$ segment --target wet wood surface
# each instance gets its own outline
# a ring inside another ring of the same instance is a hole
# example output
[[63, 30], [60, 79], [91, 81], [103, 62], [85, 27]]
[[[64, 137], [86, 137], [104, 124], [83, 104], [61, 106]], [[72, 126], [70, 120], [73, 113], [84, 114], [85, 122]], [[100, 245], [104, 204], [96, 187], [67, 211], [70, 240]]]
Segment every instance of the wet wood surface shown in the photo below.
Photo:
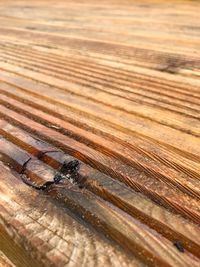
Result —
[[199, 266], [200, 262], [200, 118], [200, 23], [199, 19], [200, 5], [197, 1], [120, 1], [116, 0], [104, 1], [8, 1], [0, 1], [0, 193], [0, 265], [11, 266], [171, 266]]

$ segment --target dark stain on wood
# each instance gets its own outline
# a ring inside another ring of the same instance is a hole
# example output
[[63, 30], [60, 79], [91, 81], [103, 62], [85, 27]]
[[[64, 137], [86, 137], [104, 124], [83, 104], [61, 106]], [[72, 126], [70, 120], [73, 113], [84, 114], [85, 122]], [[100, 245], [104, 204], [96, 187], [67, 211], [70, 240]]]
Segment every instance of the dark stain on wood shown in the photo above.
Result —
[[184, 249], [183, 245], [180, 241], [176, 241], [175, 240], [174, 245], [178, 250], [179, 251], [183, 253], [184, 253], [185, 250]]
[[[78, 183], [78, 179], [74, 178], [77, 177], [77, 173], [80, 164], [78, 160], [73, 160], [69, 162], [65, 161], [63, 163], [60, 169], [55, 175], [53, 181], [48, 181], [43, 184], [44, 185], [39, 186], [35, 184], [28, 179], [26, 175], [23, 175], [25, 171], [27, 165], [31, 160], [31, 158], [29, 158], [24, 164], [22, 169], [21, 176], [23, 182], [37, 190], [48, 190], [51, 185], [55, 184], [59, 184], [61, 180], [66, 179], [68, 179], [73, 178], [71, 179]], [[81, 183], [80, 181], [79, 183]]]

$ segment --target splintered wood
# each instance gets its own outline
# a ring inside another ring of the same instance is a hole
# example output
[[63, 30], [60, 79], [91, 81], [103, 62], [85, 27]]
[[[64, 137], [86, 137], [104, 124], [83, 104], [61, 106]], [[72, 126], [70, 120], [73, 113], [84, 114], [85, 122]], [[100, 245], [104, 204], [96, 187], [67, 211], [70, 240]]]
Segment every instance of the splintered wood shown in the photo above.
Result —
[[200, 266], [200, 101], [200, 1], [164, 1], [152, 0], [66, 1], [40, 0], [42, 1], [8, 0], [0, 2], [0, 266], [17, 266], [21, 267], [52, 266], [58, 267], [69, 266], [121, 267], [165, 266], [196, 267]]

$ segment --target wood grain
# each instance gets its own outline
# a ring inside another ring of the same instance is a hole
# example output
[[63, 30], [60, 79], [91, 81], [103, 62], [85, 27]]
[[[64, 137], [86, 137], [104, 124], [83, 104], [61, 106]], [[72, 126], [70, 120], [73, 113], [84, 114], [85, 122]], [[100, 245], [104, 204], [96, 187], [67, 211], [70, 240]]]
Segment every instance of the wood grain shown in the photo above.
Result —
[[[199, 266], [200, 254], [200, 114], [200, 53], [199, 20], [200, 4], [196, 1], [167, 1], [150, 0], [135, 1], [125, 0], [93, 1], [87, 0], [69, 1], [39, 0], [41, 1], [9, 0], [0, 2], [0, 166], [0, 217], [1, 221], [0, 264], [19, 266], [122, 266]], [[59, 175], [64, 162], [69, 162], [76, 159], [80, 164], [77, 172], [63, 178], [59, 184], [53, 184], [56, 175]], [[43, 190], [37, 190], [29, 185], [33, 185]], [[182, 247], [183, 253], [177, 247], [178, 243]], [[46, 182], [52, 182], [45, 188]]]
[[15, 266], [9, 259], [1, 250], [0, 253], [0, 266], [3, 267], [14, 267]]
[[[58, 206], [43, 195], [35, 192], [24, 184], [19, 178], [10, 173], [9, 169], [0, 164], [2, 181], [0, 186], [1, 194], [1, 224], [7, 232], [7, 235], [11, 236], [17, 244], [20, 244], [21, 250], [21, 263], [26, 257], [26, 250], [28, 250], [29, 260], [26, 264], [31, 264], [31, 258], [38, 261], [32, 266], [46, 266], [50, 263], [50, 266], [63, 266], [67, 264], [74, 267], [80, 261], [82, 265], [88, 264], [92, 266], [97, 265], [102, 266], [108, 264], [112, 266], [116, 266], [126, 264], [132, 266], [131, 260], [137, 266], [144, 266], [129, 255], [130, 261], [126, 257], [114, 244], [110, 245], [107, 241], [103, 240], [98, 234], [93, 231], [89, 230], [82, 226], [77, 221], [67, 214], [67, 209]], [[20, 266], [18, 261], [18, 266]]]

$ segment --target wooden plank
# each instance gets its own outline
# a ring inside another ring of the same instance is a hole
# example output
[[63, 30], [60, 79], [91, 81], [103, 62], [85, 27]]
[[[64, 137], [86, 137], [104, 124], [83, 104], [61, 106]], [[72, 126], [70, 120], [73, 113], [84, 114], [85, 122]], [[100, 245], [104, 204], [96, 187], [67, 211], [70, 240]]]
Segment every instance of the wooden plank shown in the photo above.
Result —
[[[157, 237], [145, 226], [140, 223], [132, 217], [132, 218], [116, 208], [115, 209], [98, 198], [94, 198], [92, 194], [69, 189], [65, 184], [48, 190], [49, 194], [63, 202], [66, 203], [69, 208], [75, 211], [97, 228], [114, 239], [119, 242], [119, 244], [135, 254], [145, 261], [150, 266], [161, 266], [159, 265], [168, 266], [178, 264], [181, 266], [186, 266], [190, 263], [194, 266], [198, 266], [194, 257], [187, 253], [180, 255], [176, 248], [165, 239], [158, 236]], [[27, 164], [31, 166], [26, 169], [31, 168], [34, 173], [41, 176], [41, 179], [48, 175], [48, 169], [46, 167], [46, 172], [41, 173], [40, 169], [34, 166], [31, 161]], [[151, 244], [154, 243], [153, 247], [157, 249], [153, 251], [149, 249], [149, 244]], [[163, 249], [158, 249], [160, 247], [159, 242], [162, 242]], [[34, 180], [35, 176], [30, 176], [30, 179]], [[24, 173], [29, 174], [29, 171]]]
[[[190, 157], [194, 157], [198, 162], [199, 152], [196, 145], [199, 143], [199, 138], [196, 137], [166, 126], [158, 124], [158, 123], [135, 116], [132, 114], [128, 114], [121, 111], [92, 102], [90, 98], [85, 99], [77, 95], [73, 96], [73, 91], [80, 90], [85, 92], [85, 87], [80, 89], [72, 83], [67, 82], [67, 90], [66, 87], [66, 82], [62, 80], [49, 76], [37, 73], [37, 77], [40, 77], [40, 80], [45, 83], [50, 85], [59, 87], [61, 90], [57, 89], [49, 90], [49, 86], [48, 88], [42, 87], [42, 89], [37, 86], [37, 90], [41, 92], [42, 91], [44, 95], [43, 97], [47, 99], [50, 95], [50, 93], [55, 94], [58, 99], [59, 97], [59, 103], [65, 104], [70, 101], [71, 106], [77, 107], [78, 106], [84, 107], [84, 111], [90, 113], [94, 114], [96, 113], [104, 115], [107, 120], [112, 121], [112, 123], [128, 132], [135, 132], [140, 135], [154, 140], [166, 146], [169, 146], [177, 150], [181, 147], [186, 148], [182, 152]], [[3, 63], [0, 65], [15, 72], [16, 70], [23, 72], [23, 77], [27, 73], [34, 81], [35, 73], [27, 69], [21, 68], [17, 66], [13, 66], [7, 63]], [[24, 80], [22, 79], [16, 78], [16, 76], [10, 74], [6, 77], [11, 81], [13, 80], [19, 87], [19, 84], [23, 84]], [[189, 141], [190, 145], [185, 144], [183, 147], [186, 137]], [[69, 96], [66, 94], [66, 90], [72, 92]], [[91, 90], [86, 88], [86, 91]], [[94, 94], [91, 93], [94, 99]], [[58, 81], [59, 85], [57, 83]]]
[[[105, 124], [105, 120], [101, 123], [97, 122], [89, 117], [86, 117], [81, 114], [77, 113], [76, 110], [67, 109], [60, 106], [55, 107], [54, 103], [50, 103], [32, 95], [25, 93], [26, 91], [21, 88], [16, 88], [16, 86], [14, 91], [13, 87], [9, 85], [4, 83], [3, 86], [4, 90], [0, 89], [2, 93], [12, 97], [23, 103], [27, 103], [28, 105], [44, 111], [47, 113], [57, 117], [62, 118], [80, 127], [91, 131], [97, 135], [100, 135], [109, 139], [114, 140], [119, 143], [124, 145], [128, 143], [130, 147], [134, 149], [143, 153], [147, 152], [149, 156], [156, 157], [156, 159], [162, 162], [164, 159], [165, 164], [170, 163], [170, 166], [187, 174], [191, 174], [195, 177], [199, 177], [198, 172], [200, 167], [197, 162], [187, 159], [180, 154], [173, 153], [168, 146], [166, 149], [149, 140], [144, 139], [139, 136], [134, 135], [134, 139], [129, 135], [122, 132], [117, 129]], [[56, 127], [61, 128], [60, 125]]]
[[[66, 81], [76, 81], [76, 83], [82, 85], [86, 87], [99, 88], [98, 97], [98, 102], [108, 105], [112, 107], [143, 118], [146, 118], [159, 123], [182, 131], [188, 133], [188, 132], [198, 137], [200, 136], [200, 131], [198, 121], [196, 118], [188, 118], [187, 116], [183, 116], [183, 114], [172, 114], [172, 112], [161, 108], [155, 107], [154, 105], [150, 106], [146, 104], [138, 103], [135, 101], [135, 97], [121, 90], [119, 93], [102, 86], [101, 83], [98, 87], [97, 81], [91, 77], [85, 79], [85, 74], [77, 74], [72, 71], [67, 71], [59, 73], [58, 68], [52, 68], [46, 65], [46, 61], [44, 64], [40, 64], [23, 59], [17, 60], [21, 57], [19, 55], [17, 59], [14, 54], [14, 61], [17, 66], [27, 67], [34, 71], [39, 69], [37, 68], [41, 68], [41, 73], [56, 77]], [[97, 100], [92, 95], [92, 89], [88, 90], [88, 94], [86, 94], [86, 89], [84, 89], [84, 95], [93, 100]], [[3, 56], [3, 60], [6, 60], [6, 62], [13, 64], [13, 58], [8, 55]], [[77, 92], [80, 96], [80, 90], [73, 90], [73, 94]], [[68, 84], [65, 85], [69, 88]], [[29, 58], [32, 60], [32, 56]], [[186, 126], [189, 125], [189, 127]]]
[[0, 267], [14, 267], [15, 266], [7, 257], [1, 250], [0, 252]]
[[[48, 61], [48, 67], [56, 67], [56, 72], [59, 74], [65, 74], [73, 71], [74, 74], [83, 75], [90, 81], [91, 79], [95, 82], [95, 86], [99, 85], [104, 86], [104, 90], [108, 90], [108, 91], [115, 95], [122, 96], [135, 102], [141, 103], [141, 101], [149, 105], [156, 104], [160, 108], [165, 108], [176, 112], [185, 113], [194, 117], [198, 117], [198, 113], [195, 113], [194, 107], [199, 111], [199, 106], [194, 103], [198, 100], [190, 94], [183, 90], [182, 93], [173, 92], [173, 96], [177, 98], [170, 98], [170, 91], [173, 89], [168, 86], [165, 95], [160, 90], [157, 83], [154, 83], [154, 87], [150, 88], [146, 85], [141, 85], [136, 77], [130, 79], [131, 72], [129, 75], [123, 75], [119, 72], [117, 76], [107, 68], [100, 66], [96, 65], [90, 66], [89, 64], [85, 65], [83, 59], [79, 59], [76, 62], [74, 58], [73, 61], [65, 57], [64, 61], [62, 57], [57, 58], [57, 60], [51, 57]], [[32, 59], [32, 55], [37, 58], [37, 62], [41, 63], [47, 63], [47, 59], [43, 53], [41, 53], [34, 49], [22, 49], [16, 45], [11, 47], [6, 45], [6, 47], [3, 45], [4, 54], [12, 55], [16, 55], [16, 53], [20, 53], [19, 58], [23, 58], [24, 54]], [[188, 96], [187, 97], [188, 102], [191, 98], [192, 103], [186, 102], [184, 96]], [[143, 88], [143, 91], [137, 88], [138, 86]], [[161, 94], [157, 94], [158, 90], [159, 90]], [[150, 81], [148, 81], [148, 85], [150, 85]], [[183, 97], [183, 100], [178, 99]], [[134, 85], [137, 87], [132, 87]], [[161, 102], [159, 106], [159, 101]], [[188, 109], [185, 108], [188, 106]], [[94, 88], [94, 82], [93, 85]]]
[[[13, 175], [8, 168], [4, 166], [0, 162], [1, 177], [0, 186], [1, 196], [0, 194], [1, 202], [0, 214], [1, 220], [1, 227], [6, 231], [4, 235], [1, 239], [1, 249], [6, 251], [11, 259], [14, 258], [17, 266], [63, 266], [67, 264], [75, 267], [80, 260], [82, 264], [102, 266], [107, 264], [114, 266], [125, 264], [131, 267], [133, 262], [136, 266], [142, 266], [144, 265], [130, 255], [128, 256], [113, 244], [111, 245], [92, 230], [88, 230], [66, 213], [66, 209], [60, 208], [60, 209], [42, 194], [32, 190], [23, 183], [20, 178]], [[17, 244], [17, 250], [12, 244], [13, 252], [6, 245], [10, 238], [13, 242]], [[97, 255], [99, 260], [95, 260]]]
[[[94, 193], [112, 203], [147, 224], [154, 229], [158, 231], [174, 242], [177, 240], [181, 240], [184, 245], [190, 251], [199, 256], [198, 235], [198, 229], [193, 226], [192, 233], [197, 232], [192, 237], [189, 229], [191, 226], [187, 225], [187, 221], [181, 220], [176, 216], [169, 213], [164, 209], [160, 208], [156, 205], [146, 199], [142, 198], [122, 184], [116, 182], [111, 178], [100, 173], [88, 166], [81, 164], [79, 173], [85, 182], [83, 187], [90, 190]], [[21, 144], [22, 148], [28, 151], [33, 151], [35, 156], [36, 155], [43, 161], [54, 168], [58, 169], [62, 164], [64, 160], [72, 160], [73, 158], [66, 155], [60, 151], [56, 151], [56, 147], [51, 147], [51, 151], [45, 153], [41, 154], [42, 151], [37, 149], [44, 148], [45, 143], [40, 143], [33, 137], [32, 137], [27, 133], [2, 121], [0, 124], [3, 130], [5, 131], [9, 129], [9, 132], [4, 132], [3, 135], [8, 139], [17, 144]], [[0, 149], [5, 153], [6, 149]], [[23, 138], [23, 143], [19, 141]], [[186, 232], [187, 227], [188, 229], [188, 235]], [[39, 152], [35, 154], [36, 149]], [[28, 164], [26, 168], [30, 168]], [[155, 210], [152, 214], [151, 210]]]
[[[1, 95], [1, 100], [7, 105], [11, 105], [10, 107], [11, 109], [13, 105], [16, 111], [16, 107], [19, 112], [30, 114], [36, 120], [39, 122], [43, 121], [43, 125], [44, 124], [48, 126], [51, 125], [51, 122], [54, 121], [54, 125], [61, 131], [75, 138], [80, 139], [87, 144], [90, 143], [91, 146], [98, 150], [103, 150], [107, 153], [113, 154], [120, 159], [126, 163], [133, 164], [140, 170], [145, 172], [150, 175], [161, 177], [165, 180], [179, 188], [183, 191], [194, 196], [194, 195], [198, 198], [200, 197], [197, 185], [198, 185], [198, 181], [187, 176], [182, 175], [181, 178], [179, 172], [172, 171], [169, 167], [168, 169], [163, 163], [159, 165], [157, 160], [156, 162], [152, 160], [150, 165], [150, 158], [148, 161], [143, 159], [141, 155], [133, 150], [123, 147], [122, 145], [111, 142], [109, 142], [103, 138], [93, 134], [88, 134], [88, 132], [81, 129], [77, 127], [72, 124], [65, 122], [64, 120], [58, 119], [45, 113], [32, 108], [7, 97]], [[62, 129], [61, 129], [59, 125], [62, 125]], [[165, 174], [168, 173], [168, 176]]]
[[[199, 221], [199, 207], [198, 200], [195, 199], [183, 194], [177, 190], [170, 188], [163, 182], [158, 180], [154, 183], [152, 183], [152, 178], [150, 179], [143, 173], [138, 172], [138, 170], [128, 165], [126, 165], [117, 159], [112, 156], [106, 155], [87, 146], [52, 129], [46, 127], [29, 119], [6, 108], [2, 106], [0, 112], [1, 116], [9, 120], [9, 115], [11, 121], [15, 120], [15, 123], [20, 124], [24, 129], [28, 129], [33, 133], [38, 135], [51, 142], [58, 147], [63, 149], [65, 152], [70, 154], [74, 156], [78, 156], [78, 158], [86, 163], [119, 180], [125, 183], [133, 188], [142, 192], [155, 199], [168, 207], [170, 207], [176, 211], [181, 213], [187, 217], [198, 223]], [[140, 180], [136, 179], [139, 175]], [[78, 149], [78, 153], [76, 152]]]
[[199, 20], [200, 4], [196, 1], [181, 0], [177, 1], [134, 1], [104, 0], [100, 2], [87, 0], [69, 1], [41, 1], [9, 0], [0, 2], [0, 178], [0, 217], [1, 221], [0, 264], [20, 266], [95, 266], [199, 266], [200, 250], [200, 188], [199, 184], [200, 174], [199, 146], [200, 124], [200, 81]]

